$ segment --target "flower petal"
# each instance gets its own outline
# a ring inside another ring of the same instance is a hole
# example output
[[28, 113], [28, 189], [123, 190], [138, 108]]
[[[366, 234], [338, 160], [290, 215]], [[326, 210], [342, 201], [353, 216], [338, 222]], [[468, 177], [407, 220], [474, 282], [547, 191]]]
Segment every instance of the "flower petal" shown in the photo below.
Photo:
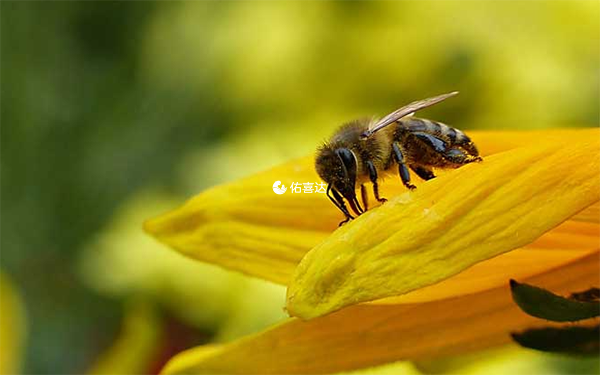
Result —
[[[289, 191], [282, 195], [275, 195], [270, 188], [278, 180], [288, 187], [294, 182], [316, 182], [320, 181], [314, 170], [313, 157], [309, 156], [283, 164], [270, 170], [237, 181], [212, 188], [200, 194], [178, 209], [146, 222], [143, 228], [157, 239], [189, 257], [278, 283], [288, 285], [295, 268], [306, 252], [324, 240], [336, 229], [343, 216], [329, 201], [323, 193], [293, 194]], [[516, 147], [557, 140], [584, 138], [598, 138], [598, 129], [519, 132], [468, 132], [479, 146], [483, 156]], [[390, 197], [406, 191], [395, 178], [383, 182], [381, 189], [384, 196]], [[583, 216], [586, 221], [597, 219], [593, 212]]]
[[353, 304], [401, 294], [438, 282], [458, 273], [476, 263], [528, 244], [571, 216], [599, 200], [600, 184], [597, 174], [600, 164], [600, 139], [572, 139], [568, 145], [553, 143], [513, 150], [487, 157], [483, 163], [471, 164], [427, 182], [414, 192], [405, 193], [368, 212], [336, 231], [322, 243], [307, 253], [297, 268], [293, 280], [288, 288], [287, 310], [290, 314], [306, 319], [314, 318]]
[[135, 300], [127, 308], [122, 330], [112, 346], [99, 356], [87, 372], [89, 374], [141, 374], [149, 371], [160, 348], [161, 322], [156, 312], [149, 303]]
[[210, 189], [197, 196], [178, 209], [146, 222], [144, 228], [148, 233], [187, 256], [282, 284], [287, 284], [296, 266], [307, 251], [326, 238], [337, 225], [339, 214], [323, 193], [275, 195], [272, 190], [273, 182], [280, 180], [288, 187], [292, 181], [317, 182], [318, 178], [309, 159], [305, 158], [244, 179]]
[[507, 280], [511, 278], [521, 279], [531, 277], [547, 270], [557, 268], [596, 251], [600, 235], [600, 225], [567, 221], [542, 236], [532, 243], [524, 247], [498, 256], [476, 264], [462, 272], [441, 282], [402, 295], [382, 299], [370, 302], [376, 304], [390, 304], [424, 302], [466, 295], [491, 289], [505, 285]]
[[27, 334], [27, 325], [25, 311], [22, 298], [19, 291], [8, 276], [4, 273], [0, 271], [0, 370], [0, 374], [13, 374], [21, 372], [24, 348]]
[[[301, 373], [306, 374], [336, 372], [376, 365], [404, 359], [420, 359], [459, 354], [507, 343], [511, 340], [509, 333], [527, 328], [554, 325], [525, 314], [513, 303], [507, 279], [505, 285], [474, 294], [425, 303], [386, 305], [361, 304], [307, 322], [296, 319], [291, 319], [270, 329], [225, 345], [196, 348], [175, 356], [163, 370], [164, 374], [185, 373]], [[523, 280], [560, 293], [586, 288], [597, 281], [600, 260], [597, 251], [558, 268]]]

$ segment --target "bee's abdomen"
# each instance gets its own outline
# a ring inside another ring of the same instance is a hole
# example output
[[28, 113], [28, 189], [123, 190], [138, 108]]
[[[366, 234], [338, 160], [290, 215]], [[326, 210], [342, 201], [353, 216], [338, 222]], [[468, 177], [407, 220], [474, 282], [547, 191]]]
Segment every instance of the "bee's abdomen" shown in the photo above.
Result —
[[408, 118], [404, 118], [399, 121], [400, 125], [412, 132], [422, 132], [442, 138], [452, 145], [464, 145], [471, 142], [470, 138], [461, 131], [442, 123], [425, 119], [409, 117]]

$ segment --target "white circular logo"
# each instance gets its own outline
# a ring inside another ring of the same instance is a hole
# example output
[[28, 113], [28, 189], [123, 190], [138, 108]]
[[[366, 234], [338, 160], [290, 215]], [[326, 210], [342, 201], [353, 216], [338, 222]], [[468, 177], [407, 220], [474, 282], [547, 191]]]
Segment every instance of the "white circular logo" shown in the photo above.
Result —
[[[282, 181], [276, 181], [273, 185], [273, 190], [276, 194], [280, 195], [285, 193], [287, 189], [284, 185], [281, 184], [281, 182]], [[281, 188], [280, 186], [281, 185]]]

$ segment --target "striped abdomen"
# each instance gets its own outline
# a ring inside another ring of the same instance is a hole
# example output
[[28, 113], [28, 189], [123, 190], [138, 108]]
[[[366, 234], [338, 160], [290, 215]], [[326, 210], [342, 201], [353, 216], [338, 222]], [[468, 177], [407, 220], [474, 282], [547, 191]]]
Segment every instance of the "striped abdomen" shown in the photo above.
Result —
[[454, 128], [442, 123], [430, 120], [412, 117], [407, 117], [398, 121], [399, 125], [412, 132], [421, 132], [429, 134], [441, 139], [448, 143], [451, 146], [457, 146], [463, 149], [473, 156], [478, 156], [478, 152], [477, 149], [469, 137], [460, 130]]

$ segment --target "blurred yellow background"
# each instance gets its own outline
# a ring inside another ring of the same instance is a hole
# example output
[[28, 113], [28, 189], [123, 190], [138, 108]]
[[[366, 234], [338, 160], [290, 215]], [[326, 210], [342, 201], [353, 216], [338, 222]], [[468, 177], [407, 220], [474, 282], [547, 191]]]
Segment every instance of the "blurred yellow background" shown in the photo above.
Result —
[[[413, 100], [457, 90], [462, 94], [423, 114], [461, 129], [528, 129], [599, 126], [600, 7], [597, 1], [351, 1], [18, 2], [2, 1], [1, 6], [1, 170], [2, 204], [1, 270], [10, 277], [11, 292], [24, 306], [13, 310], [27, 323], [4, 346], [14, 344], [15, 361], [24, 373], [68, 373], [84, 371], [154, 373], [169, 356], [196, 344], [227, 341], [258, 330], [283, 318], [284, 288], [185, 259], [141, 233], [141, 221], [175, 206], [205, 188], [310, 153], [342, 123], [359, 117], [384, 115]], [[419, 365], [408, 370], [429, 373], [503, 371], [522, 354], [520, 373], [584, 373], [597, 371], [598, 361], [563, 359], [517, 349], [509, 355], [494, 354], [466, 359], [469, 367]], [[119, 347], [137, 358], [119, 361]]]

